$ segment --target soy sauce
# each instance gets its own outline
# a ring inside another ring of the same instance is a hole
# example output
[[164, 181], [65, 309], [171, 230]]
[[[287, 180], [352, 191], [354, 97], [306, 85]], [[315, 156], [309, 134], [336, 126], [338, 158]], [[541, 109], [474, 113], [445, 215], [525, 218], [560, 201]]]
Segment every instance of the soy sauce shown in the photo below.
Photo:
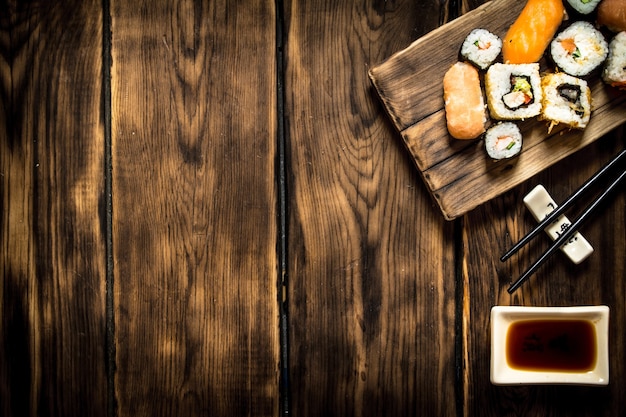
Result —
[[595, 367], [596, 357], [596, 338], [594, 325], [586, 320], [528, 320], [511, 323], [506, 338], [506, 356], [509, 367], [521, 370], [536, 371], [569, 372], [583, 372], [590, 371]]

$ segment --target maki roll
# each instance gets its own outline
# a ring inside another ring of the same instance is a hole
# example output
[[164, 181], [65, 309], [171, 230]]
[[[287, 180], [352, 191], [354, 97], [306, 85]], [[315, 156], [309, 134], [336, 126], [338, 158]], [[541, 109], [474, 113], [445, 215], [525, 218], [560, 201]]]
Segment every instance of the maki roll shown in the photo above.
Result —
[[580, 14], [584, 15], [588, 15], [592, 13], [597, 7], [601, 0], [567, 0], [567, 2], [574, 10]]
[[609, 53], [605, 67], [602, 73], [602, 77], [605, 82], [611, 86], [626, 90], [626, 31], [617, 34], [611, 41], [609, 45]]
[[587, 75], [602, 64], [608, 55], [608, 45], [601, 32], [596, 29], [591, 23], [584, 21], [579, 21], [572, 24], [557, 35], [551, 43], [551, 55], [554, 62], [559, 69], [573, 76], [582, 77]]
[[466, 60], [483, 70], [487, 69], [496, 59], [500, 54], [502, 47], [502, 40], [496, 35], [485, 29], [478, 28], [471, 31], [464, 41], [461, 48], [461, 56]]
[[485, 87], [490, 114], [494, 119], [503, 120], [521, 120], [539, 115], [541, 111], [542, 91], [538, 63], [526, 64], [507, 64], [495, 63], [488, 70], [485, 76]]
[[546, 74], [542, 80], [543, 92], [544, 92], [543, 101], [543, 107], [541, 118], [550, 122], [548, 130], [550, 132], [552, 127], [560, 123], [567, 125], [571, 128], [584, 129], [587, 125], [589, 121], [591, 112], [591, 91], [586, 81], [582, 79], [563, 73]]
[[512, 122], [501, 122], [489, 128], [485, 134], [485, 145], [488, 156], [495, 160], [508, 159], [520, 153], [522, 146], [522, 135], [517, 125]]

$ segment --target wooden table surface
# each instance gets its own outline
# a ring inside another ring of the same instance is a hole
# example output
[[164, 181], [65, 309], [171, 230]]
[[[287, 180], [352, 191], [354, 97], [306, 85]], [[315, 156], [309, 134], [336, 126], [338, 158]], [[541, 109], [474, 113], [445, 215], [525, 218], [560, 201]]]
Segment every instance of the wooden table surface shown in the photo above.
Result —
[[[624, 416], [626, 412], [626, 265], [625, 196], [621, 190], [582, 231], [596, 252], [578, 267], [557, 254], [520, 289], [510, 296], [505, 289], [549, 244], [545, 235], [504, 264], [498, 256], [535, 224], [521, 200], [539, 182], [560, 202], [626, 145], [622, 127], [493, 200], [450, 222], [444, 219], [371, 86], [367, 70], [440, 25], [480, 5], [480, 1], [417, 1], [255, 0], [175, 1], [68, 0], [59, 2], [0, 0], [0, 273], [0, 415], [5, 416], [496, 416]], [[499, 387], [489, 383], [490, 310], [493, 305], [559, 306], [592, 304], [610, 306], [610, 384], [605, 387], [543, 386]]]

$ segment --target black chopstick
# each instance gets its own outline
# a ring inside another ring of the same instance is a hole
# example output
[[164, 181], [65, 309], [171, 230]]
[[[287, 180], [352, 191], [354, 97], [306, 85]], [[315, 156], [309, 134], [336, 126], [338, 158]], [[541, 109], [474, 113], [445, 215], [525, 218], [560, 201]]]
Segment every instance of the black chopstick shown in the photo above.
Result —
[[626, 149], [624, 149], [574, 192], [560, 205], [548, 215], [532, 230], [510, 249], [506, 253], [501, 256], [500, 260], [504, 262], [535, 237], [544, 230], [546, 226], [554, 221], [582, 195], [594, 186], [596, 182], [621, 161], [626, 155]]
[[589, 219], [595, 210], [600, 204], [618, 185], [626, 176], [626, 168], [621, 173], [607, 188], [600, 196], [587, 207], [576, 221], [568, 227], [564, 233], [557, 239], [552, 244], [535, 263], [530, 266], [507, 290], [510, 294], [520, 287], [542, 264], [564, 244], [568, 241], [571, 237], [579, 228], [583, 224]]

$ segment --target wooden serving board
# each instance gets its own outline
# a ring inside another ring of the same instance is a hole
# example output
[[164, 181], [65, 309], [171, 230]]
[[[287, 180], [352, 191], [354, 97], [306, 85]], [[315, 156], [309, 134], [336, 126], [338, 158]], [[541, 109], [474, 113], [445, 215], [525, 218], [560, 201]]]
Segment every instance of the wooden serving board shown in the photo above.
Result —
[[[484, 28], [503, 37], [526, 3], [518, 0], [493, 0], [418, 39], [405, 49], [396, 53], [384, 62], [370, 69], [369, 76], [388, 113], [412, 156], [424, 180], [446, 219], [451, 220], [494, 198], [569, 155], [586, 146], [626, 121], [626, 94], [603, 83], [598, 75], [589, 79], [593, 102], [591, 120], [584, 132], [554, 128], [549, 135], [546, 122], [534, 118], [518, 123], [525, 139], [521, 153], [511, 160], [494, 162], [485, 153], [483, 139], [466, 141], [453, 139], [447, 131], [444, 108], [442, 80], [447, 69], [458, 60], [460, 47], [467, 34], [474, 28]], [[547, 62], [542, 62], [542, 70], [548, 70]]]

